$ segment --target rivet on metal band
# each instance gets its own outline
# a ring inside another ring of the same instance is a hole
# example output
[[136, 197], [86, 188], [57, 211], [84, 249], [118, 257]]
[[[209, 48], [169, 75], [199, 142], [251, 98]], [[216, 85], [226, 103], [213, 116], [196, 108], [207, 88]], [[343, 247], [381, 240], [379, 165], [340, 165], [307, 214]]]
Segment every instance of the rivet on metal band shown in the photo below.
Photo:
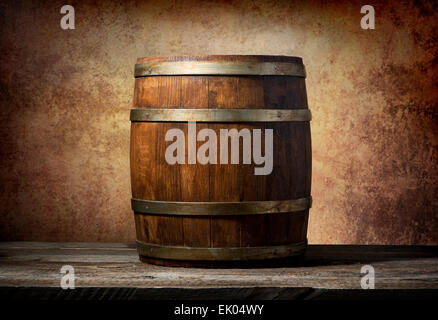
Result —
[[210, 248], [193, 247], [171, 246], [166, 246], [147, 243], [137, 240], [137, 250], [140, 256], [144, 256], [161, 259], [195, 261], [231, 261], [256, 260], [282, 258], [299, 255], [304, 253], [307, 245], [307, 241], [293, 244], [275, 246], [253, 247]]
[[137, 213], [153, 214], [158, 215], [186, 215], [209, 216], [226, 216], [241, 215], [268, 214], [303, 211], [309, 209], [312, 203], [311, 197], [307, 198], [302, 198], [291, 200], [267, 201], [226, 202], [183, 202], [161, 201], [156, 201], [144, 200], [132, 198], [131, 203], [133, 211]]
[[206, 122], [283, 122], [306, 121], [310, 121], [312, 117], [309, 109], [148, 109], [141, 108], [137, 109], [132, 109], [130, 115], [131, 122], [185, 122], [189, 121]]
[[249, 62], [237, 61], [233, 62], [229, 61], [225, 62], [201, 61], [169, 61], [167, 62], [145, 62], [136, 64], [134, 72], [135, 77], [139, 77], [163, 75], [266, 75], [287, 76], [306, 77], [305, 67], [302, 63], [286, 62]]

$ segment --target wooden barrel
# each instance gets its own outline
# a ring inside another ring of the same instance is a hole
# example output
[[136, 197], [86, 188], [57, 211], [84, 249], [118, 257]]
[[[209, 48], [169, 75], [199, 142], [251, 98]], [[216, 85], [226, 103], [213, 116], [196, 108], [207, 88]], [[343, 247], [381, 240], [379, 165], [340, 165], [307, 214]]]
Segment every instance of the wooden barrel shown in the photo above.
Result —
[[[290, 257], [301, 256], [306, 250], [308, 214], [311, 203], [311, 149], [310, 122], [305, 83], [305, 69], [301, 58], [281, 56], [231, 56], [192, 56], [139, 58], [135, 67], [134, 108], [131, 112], [131, 166], [132, 206], [135, 218], [137, 246], [141, 261], [168, 266], [200, 266], [205, 267], [285, 263]], [[224, 129], [237, 129], [238, 156], [232, 162], [232, 137], [220, 134]], [[256, 174], [256, 168], [262, 168], [260, 157], [256, 158], [257, 145], [261, 154], [265, 153], [265, 172]], [[167, 149], [179, 138], [185, 139], [181, 149], [171, 152]], [[270, 141], [272, 141], [272, 172], [266, 167]], [[178, 156], [179, 161], [172, 163], [166, 159], [166, 152], [173, 156]], [[208, 161], [197, 158], [202, 149]], [[207, 153], [202, 147], [208, 141], [211, 148]], [[180, 136], [174, 135], [166, 140], [168, 132], [178, 132]], [[245, 147], [245, 134], [253, 140]], [[229, 147], [228, 155], [222, 155], [224, 147]], [[200, 138], [199, 134], [203, 129], [208, 135]], [[216, 142], [217, 154], [212, 150]], [[224, 140], [222, 150], [219, 141]], [[253, 155], [244, 159], [248, 152]]]

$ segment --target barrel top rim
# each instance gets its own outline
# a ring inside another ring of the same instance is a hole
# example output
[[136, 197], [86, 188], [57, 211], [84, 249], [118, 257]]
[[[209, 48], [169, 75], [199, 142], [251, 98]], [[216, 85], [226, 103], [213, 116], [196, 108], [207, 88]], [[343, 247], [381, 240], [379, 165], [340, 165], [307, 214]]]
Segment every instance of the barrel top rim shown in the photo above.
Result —
[[214, 62], [281, 62], [298, 63], [302, 64], [302, 58], [295, 56], [273, 55], [198, 55], [194, 56], [190, 55], [181, 55], [179, 56], [154, 56], [137, 58], [136, 63], [167, 62], [195, 61], [202, 62], [207, 62], [205, 61]]

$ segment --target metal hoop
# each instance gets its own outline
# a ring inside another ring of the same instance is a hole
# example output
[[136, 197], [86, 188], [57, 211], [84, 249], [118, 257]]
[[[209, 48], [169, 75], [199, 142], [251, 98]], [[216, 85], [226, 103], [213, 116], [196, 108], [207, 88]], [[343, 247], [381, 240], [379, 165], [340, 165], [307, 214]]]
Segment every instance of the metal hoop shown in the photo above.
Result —
[[139, 109], [132, 109], [130, 115], [131, 122], [185, 122], [189, 121], [206, 122], [282, 122], [311, 121], [311, 113], [309, 109], [146, 109], [143, 108]]
[[157, 201], [143, 200], [132, 198], [131, 203], [133, 211], [137, 213], [153, 214], [158, 215], [211, 216], [225, 216], [263, 214], [269, 214], [289, 212], [297, 212], [306, 210], [311, 207], [311, 197], [307, 198], [302, 198], [291, 200], [269, 201], [224, 202], [184, 202], [162, 201]]
[[134, 73], [135, 77], [139, 77], [163, 75], [261, 75], [293, 76], [306, 78], [306, 73], [303, 63], [289, 62], [250, 62], [236, 61], [232, 62], [192, 61], [178, 61], [156, 62], [151, 61], [136, 64]]

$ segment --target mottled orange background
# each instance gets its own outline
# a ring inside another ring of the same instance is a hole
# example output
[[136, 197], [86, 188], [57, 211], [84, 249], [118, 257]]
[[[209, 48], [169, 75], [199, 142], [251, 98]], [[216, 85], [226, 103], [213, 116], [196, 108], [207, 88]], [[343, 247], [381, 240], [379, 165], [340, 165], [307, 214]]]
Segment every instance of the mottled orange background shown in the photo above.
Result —
[[[438, 244], [438, 9], [435, 4], [423, 2], [313, 1], [153, 1], [145, 2], [123, 1], [3, 1], [0, 5], [0, 138], [1, 144], [0, 189], [0, 240], [65, 241], [133, 241], [135, 237], [133, 215], [130, 208], [129, 137], [129, 110], [132, 104], [134, 83], [133, 67], [137, 57], [158, 55], [241, 54], [294, 55], [303, 57], [308, 73], [307, 82], [309, 102], [314, 118], [311, 123], [313, 144], [313, 206], [309, 223], [309, 243], [409, 244]], [[73, 5], [76, 12], [76, 30], [60, 29], [60, 7], [65, 4]], [[373, 4], [376, 14], [376, 30], [360, 29], [361, 5]]]

